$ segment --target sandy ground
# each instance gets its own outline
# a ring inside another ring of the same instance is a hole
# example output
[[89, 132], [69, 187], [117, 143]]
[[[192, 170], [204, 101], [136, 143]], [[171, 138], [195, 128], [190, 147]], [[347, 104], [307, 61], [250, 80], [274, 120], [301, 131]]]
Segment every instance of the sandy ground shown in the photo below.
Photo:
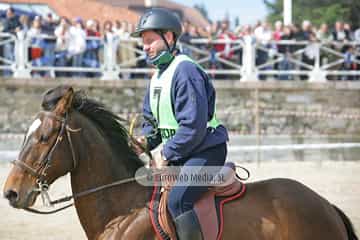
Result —
[[[306, 184], [343, 210], [351, 219], [358, 233], [360, 233], [360, 162], [324, 162], [320, 165], [312, 162], [281, 163], [277, 162], [267, 162], [260, 165], [253, 163], [248, 163], [242, 164], [250, 170], [252, 175], [251, 181], [276, 177], [282, 177], [293, 178]], [[3, 240], [63, 240], [72, 239], [77, 240], [86, 239], [78, 219], [74, 208], [69, 209], [62, 212], [51, 215], [43, 216], [35, 215], [24, 211], [11, 208], [8, 203], [4, 198], [0, 198], [0, 239]], [[69, 177], [64, 177], [56, 182], [50, 189], [53, 198], [70, 194]], [[5, 163], [0, 163], [0, 181], [2, 187], [12, 165]], [[41, 204], [37, 203], [38, 207]]]

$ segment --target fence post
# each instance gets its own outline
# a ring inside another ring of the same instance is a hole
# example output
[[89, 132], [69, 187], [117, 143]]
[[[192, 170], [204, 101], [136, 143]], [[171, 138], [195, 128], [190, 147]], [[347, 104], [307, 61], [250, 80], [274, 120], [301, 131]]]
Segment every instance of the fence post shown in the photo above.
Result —
[[260, 88], [256, 87], [255, 92], [255, 105], [254, 109], [255, 121], [256, 142], [257, 149], [256, 154], [256, 158], [257, 166], [260, 166], [261, 158], [261, 152], [259, 148], [261, 144], [261, 135], [260, 116], [260, 108], [259, 103], [260, 105], [259, 93], [259, 89]]
[[255, 59], [256, 55], [255, 42], [252, 38], [244, 38], [243, 57], [242, 55], [243, 65], [241, 71], [241, 81], [258, 81], [258, 78], [255, 67]]
[[119, 79], [120, 68], [117, 66], [116, 57], [117, 47], [118, 45], [115, 38], [109, 38], [108, 39], [104, 39], [104, 62], [102, 68], [102, 75], [101, 80], [115, 80]]
[[309, 82], [326, 82], [326, 75], [325, 71], [321, 69], [320, 64], [320, 52], [321, 44], [319, 43], [312, 43], [314, 44], [316, 48], [316, 52], [314, 69], [310, 72], [309, 77]]
[[25, 36], [25, 34], [18, 34], [17, 38], [15, 38], [15, 45], [14, 49], [15, 53], [15, 64], [13, 64], [13, 77], [18, 78], [31, 78], [31, 76], [29, 68], [27, 68], [28, 52], [28, 40]]

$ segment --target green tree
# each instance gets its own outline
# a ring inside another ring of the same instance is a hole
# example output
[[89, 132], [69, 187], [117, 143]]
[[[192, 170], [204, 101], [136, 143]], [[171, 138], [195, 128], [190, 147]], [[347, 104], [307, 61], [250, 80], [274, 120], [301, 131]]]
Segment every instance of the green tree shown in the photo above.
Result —
[[[293, 0], [293, 23], [300, 23], [305, 19], [309, 20], [316, 25], [320, 25], [322, 23], [329, 23], [327, 24], [332, 25], [339, 20], [347, 22], [351, 24], [355, 27], [359, 27], [360, 21], [360, 0], [344, 0], [340, 1], [336, 0]], [[283, 0], [263, 0], [265, 4], [269, 11], [269, 15], [267, 17], [268, 21], [273, 22], [277, 20], [282, 20], [283, 16]]]
[[201, 13], [201, 15], [211, 23], [212, 22], [210, 18], [209, 17], [208, 12], [205, 5], [203, 3], [201, 4], [195, 4], [194, 7], [196, 9]]

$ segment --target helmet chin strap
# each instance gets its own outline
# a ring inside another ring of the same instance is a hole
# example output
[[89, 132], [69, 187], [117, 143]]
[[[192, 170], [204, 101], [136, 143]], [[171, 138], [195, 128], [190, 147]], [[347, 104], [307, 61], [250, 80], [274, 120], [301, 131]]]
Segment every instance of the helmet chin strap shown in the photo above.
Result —
[[170, 46], [168, 42], [165, 37], [163, 32], [158, 32], [158, 33], [164, 42], [169, 52], [170, 52], [171, 54], [174, 49], [174, 44], [173, 46], [170, 50]]
[[160, 36], [164, 42], [166, 46], [167, 50], [165, 50], [161, 51], [158, 55], [153, 58], [150, 58], [146, 61], [149, 63], [158, 66], [165, 64], [169, 62], [173, 59], [174, 56], [172, 54], [176, 47], [176, 38], [172, 47], [170, 47], [170, 46], [164, 35], [164, 33], [160, 31], [156, 31]]

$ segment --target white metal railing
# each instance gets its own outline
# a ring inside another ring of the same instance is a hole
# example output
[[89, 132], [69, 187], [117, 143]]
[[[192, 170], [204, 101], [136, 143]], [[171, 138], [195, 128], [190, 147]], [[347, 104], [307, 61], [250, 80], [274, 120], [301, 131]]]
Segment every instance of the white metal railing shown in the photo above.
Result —
[[[345, 68], [350, 54], [351, 64], [360, 66], [360, 42], [341, 43], [337, 42], [329, 42], [285, 41], [270, 42], [266, 45], [261, 45], [249, 37], [244, 39], [234, 40], [193, 39], [190, 43], [179, 43], [180, 49], [194, 58], [212, 78], [224, 78], [241, 79], [241, 81], [256, 81], [265, 76], [274, 76], [280, 79], [285, 76], [290, 79], [306, 76], [310, 82], [325, 82], [328, 78], [339, 79], [345, 79], [353, 77], [360, 79], [360, 69], [350, 70]], [[56, 77], [58, 72], [98, 73], [102, 80], [110, 80], [119, 79], [122, 73], [134, 73], [149, 74], [154, 70], [146, 65], [140, 66], [136, 63], [146, 60], [146, 55], [142, 50], [141, 41], [137, 39], [126, 39], [116, 38], [109, 40], [95, 37], [87, 38], [87, 41], [94, 40], [99, 42], [98, 60], [100, 64], [96, 67], [72, 66], [59, 66], [43, 64], [35, 65], [29, 58], [30, 39], [22, 35], [16, 36], [0, 32], [0, 47], [2, 51], [0, 58], [0, 69], [7, 72], [11, 71], [13, 77], [24, 78], [30, 78], [35, 71], [48, 71], [50, 77]], [[118, 57], [119, 49], [125, 50], [132, 53], [124, 59]], [[297, 49], [285, 53], [278, 51], [281, 45]], [[312, 56], [311, 63], [305, 61], [303, 55], [310, 51]], [[342, 46], [352, 46], [351, 53], [342, 51]], [[43, 36], [35, 36], [38, 38], [51, 39], [55, 42], [55, 37]], [[280, 65], [285, 63], [291, 66], [283, 69]], [[222, 50], [218, 50], [217, 46], [222, 46]], [[12, 54], [8, 53], [12, 50]]]
[[16, 63], [15, 54], [15, 48], [16, 38], [14, 35], [7, 33], [2, 33], [0, 36], [0, 47], [2, 50], [2, 54], [0, 57], [0, 69], [5, 71], [3, 72], [7, 74], [7, 75], [11, 75], [13, 73], [9, 72], [13, 69], [13, 65], [17, 64]]
[[[231, 153], [244, 152], [275, 151], [283, 151], [290, 150], [292, 151], [311, 150], [338, 149], [360, 148], [360, 143], [353, 142], [351, 143], [330, 143], [308, 144], [292, 144], [270, 145], [246, 145], [248, 146], [230, 145], [227, 150]], [[19, 153], [19, 150], [0, 150], [0, 155], [3, 157], [0, 160], [14, 160]]]
[[[351, 42], [343, 43], [331, 41], [321, 42], [295, 41], [280, 41], [270, 43], [277, 46], [286, 45], [293, 47], [297, 47], [298, 49], [288, 54], [280, 53], [276, 50], [270, 49], [255, 43], [255, 49], [258, 49], [269, 54], [271, 53], [274, 57], [267, 60], [264, 64], [256, 66], [254, 69], [259, 77], [260, 74], [267, 75], [307, 75], [310, 82], [325, 82], [329, 76], [341, 76], [343, 78], [347, 76], [357, 76], [358, 80], [360, 80], [360, 69], [353, 70], [347, 69], [343, 69], [346, 62], [346, 57], [351, 57], [351, 64], [360, 65], [359, 56], [360, 58], [360, 42]], [[269, 69], [263, 70], [268, 66], [272, 66], [285, 60], [293, 65], [292, 70], [279, 70]], [[303, 61], [304, 55], [310, 47], [312, 54], [312, 65]], [[351, 47], [353, 52], [342, 51], [342, 47]]]
[[242, 151], [246, 152], [259, 151], [271, 151], [294, 150], [298, 150], [329, 149], [350, 148], [358, 148], [360, 147], [360, 143], [352, 142], [348, 142], [350, 143], [330, 143], [308, 144], [292, 144], [270, 145], [258, 145], [236, 146], [231, 146], [229, 147], [229, 151], [235, 152]]

